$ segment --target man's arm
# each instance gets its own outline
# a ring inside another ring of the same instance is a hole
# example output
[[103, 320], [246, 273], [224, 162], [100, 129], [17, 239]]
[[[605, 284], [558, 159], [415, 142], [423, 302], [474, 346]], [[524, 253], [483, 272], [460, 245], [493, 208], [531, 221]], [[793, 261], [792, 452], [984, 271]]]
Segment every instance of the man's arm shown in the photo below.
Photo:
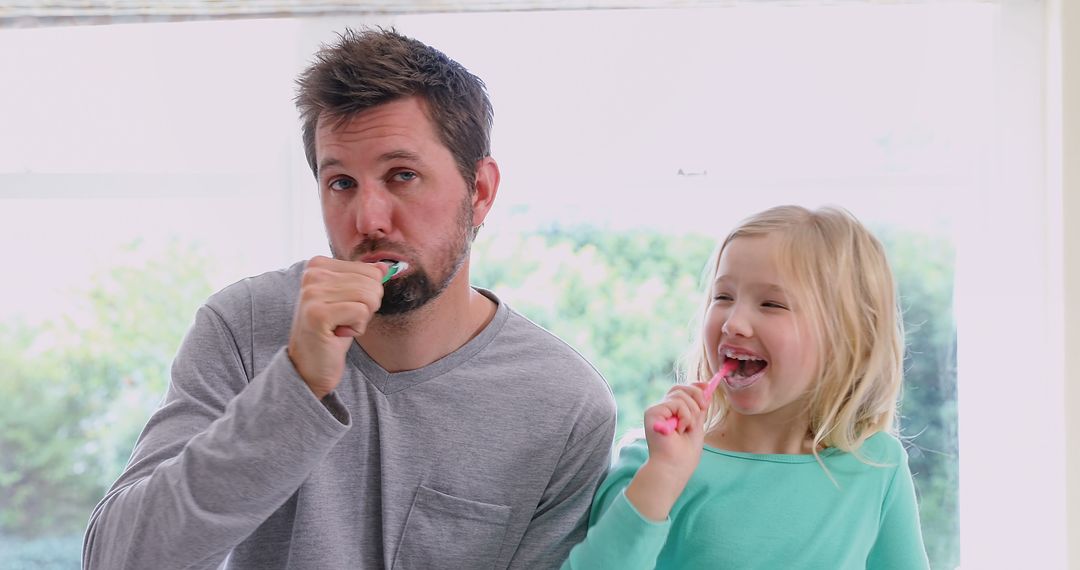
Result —
[[283, 348], [249, 384], [238, 348], [251, 338], [236, 338], [219, 315], [209, 307], [202, 307], [174, 362], [170, 387], [164, 405], [153, 415], [140, 437], [127, 468], [91, 516], [84, 543], [83, 568], [213, 568], [290, 497], [348, 429], [348, 415], [333, 395], [320, 402], [294, 369]]
[[572, 546], [584, 538], [587, 529], [589, 512], [594, 494], [609, 465], [616, 421], [613, 403], [604, 421], [587, 433], [568, 443], [527, 529], [508, 567], [522, 569], [545, 568], [557, 568], [567, 556]]

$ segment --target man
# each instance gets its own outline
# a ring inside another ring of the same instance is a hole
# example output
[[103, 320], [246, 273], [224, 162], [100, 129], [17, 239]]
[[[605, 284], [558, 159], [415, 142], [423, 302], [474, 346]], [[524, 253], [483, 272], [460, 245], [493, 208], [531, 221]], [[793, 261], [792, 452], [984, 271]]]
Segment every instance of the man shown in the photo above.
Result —
[[482, 82], [438, 51], [391, 31], [346, 32], [335, 45], [324, 48], [298, 81], [305, 150], [316, 179], [333, 259], [320, 257], [236, 283], [208, 299], [175, 358], [167, 399], [145, 427], [127, 468], [92, 514], [84, 546], [84, 565], [89, 568], [339, 568], [556, 568], [584, 534], [591, 497], [607, 465], [615, 422], [614, 400], [604, 380], [580, 355], [485, 291], [469, 286], [469, 247], [493, 204], [499, 185], [499, 169], [490, 155], [491, 108]]

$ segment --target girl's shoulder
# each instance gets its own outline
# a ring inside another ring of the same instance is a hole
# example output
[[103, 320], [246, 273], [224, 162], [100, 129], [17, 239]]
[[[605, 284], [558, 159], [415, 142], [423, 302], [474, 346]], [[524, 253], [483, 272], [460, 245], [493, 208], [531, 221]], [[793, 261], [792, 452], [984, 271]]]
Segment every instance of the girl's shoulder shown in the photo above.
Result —
[[635, 429], [622, 436], [615, 444], [613, 450], [614, 461], [612, 466], [622, 466], [629, 467], [642, 465], [648, 459], [648, 448], [643, 429]]
[[857, 451], [858, 455], [870, 462], [887, 465], [906, 464], [907, 460], [907, 453], [903, 442], [896, 436], [887, 432], [878, 432], [866, 439]]

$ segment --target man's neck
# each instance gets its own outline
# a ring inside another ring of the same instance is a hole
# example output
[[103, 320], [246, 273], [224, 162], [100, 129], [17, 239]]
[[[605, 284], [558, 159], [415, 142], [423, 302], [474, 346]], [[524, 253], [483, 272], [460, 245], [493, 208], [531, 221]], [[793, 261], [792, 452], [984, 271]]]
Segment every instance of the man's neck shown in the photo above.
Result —
[[496, 308], [495, 303], [469, 286], [466, 278], [459, 283], [455, 280], [440, 295], [423, 306], [406, 314], [385, 317], [378, 315], [369, 323], [367, 332], [356, 340], [369, 356], [384, 369], [390, 372], [398, 372], [422, 368], [452, 353], [478, 334], [493, 318]]

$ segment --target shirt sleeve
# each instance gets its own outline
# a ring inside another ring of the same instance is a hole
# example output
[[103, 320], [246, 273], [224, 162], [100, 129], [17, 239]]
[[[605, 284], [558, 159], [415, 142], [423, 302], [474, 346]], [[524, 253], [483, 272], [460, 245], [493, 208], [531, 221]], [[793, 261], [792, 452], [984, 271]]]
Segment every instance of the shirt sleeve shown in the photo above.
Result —
[[915, 490], [906, 455], [902, 450], [902, 458], [896, 468], [884, 501], [878, 536], [867, 560], [867, 570], [929, 570], [929, 563], [923, 540]]
[[563, 566], [562, 570], [605, 569], [617, 570], [654, 569], [658, 557], [665, 544], [671, 528], [670, 518], [661, 522], [650, 521], [639, 513], [625, 495], [626, 488], [647, 457], [647, 448], [644, 441], [639, 441], [622, 448], [618, 458], [596, 494], [591, 512], [589, 529], [585, 540], [575, 546]]
[[261, 372], [249, 380], [238, 346], [250, 346], [251, 338], [236, 339], [220, 315], [207, 305], [201, 308], [174, 361], [169, 389], [162, 406], [153, 414], [138, 441], [127, 467], [91, 515], [83, 546], [83, 568], [216, 568], [230, 551], [261, 524], [292, 495], [348, 429], [349, 415], [334, 394], [320, 402], [299, 376], [282, 347]]

